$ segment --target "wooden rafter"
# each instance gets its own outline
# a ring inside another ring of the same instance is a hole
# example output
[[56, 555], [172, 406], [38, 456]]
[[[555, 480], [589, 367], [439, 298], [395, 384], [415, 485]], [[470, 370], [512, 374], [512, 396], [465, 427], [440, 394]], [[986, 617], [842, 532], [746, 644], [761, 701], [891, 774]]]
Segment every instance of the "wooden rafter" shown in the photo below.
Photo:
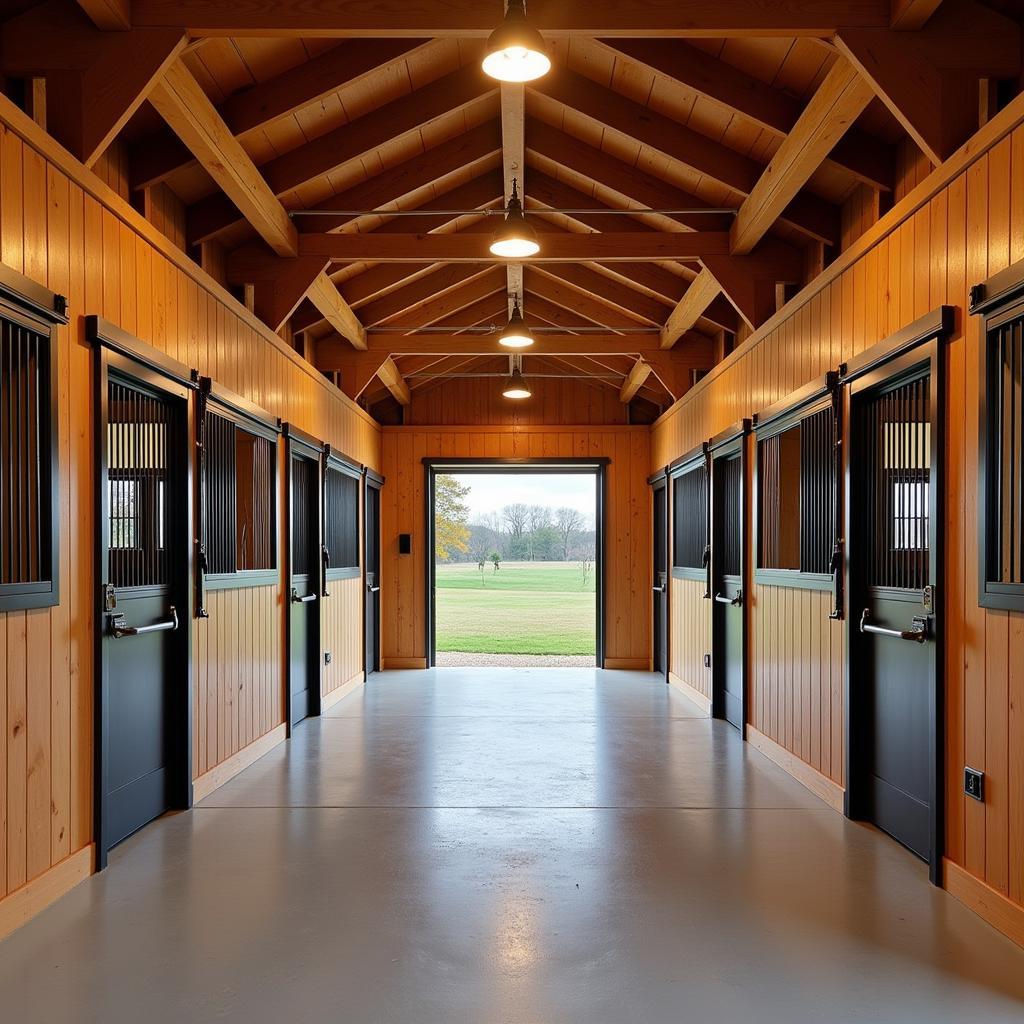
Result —
[[[695, 37], [768, 36], [829, 38], [839, 26], [879, 27], [890, 24], [890, 0], [805, 0], [797, 5], [787, 0], [692, 0], [686, 3], [665, 3], [661, 0], [633, 0], [628, 5], [614, 0], [592, 0], [585, 4], [546, 3], [531, 8], [531, 23], [552, 38], [569, 38], [576, 35], [642, 37]], [[493, 8], [476, 0], [448, 0], [443, 4], [410, 5], [404, 0], [377, 0], [372, 4], [317, 4], [302, 0], [133, 0], [134, 24], [185, 27], [194, 35], [237, 36], [454, 37], [487, 36], [496, 25]]]
[[977, 126], [978, 77], [1018, 77], [1022, 68], [1021, 25], [973, 0], [960, 0], [942, 5], [920, 30], [912, 33], [879, 29], [844, 29], [837, 34], [836, 45], [871, 85], [874, 92], [933, 164], [940, 163], [965, 141]]
[[[525, 207], [527, 190], [525, 176], [526, 168], [525, 143], [525, 87], [520, 83], [501, 83], [501, 96], [502, 153], [504, 194], [506, 205], [512, 194], [513, 182], [517, 182], [520, 199]], [[509, 263], [506, 268], [508, 303], [508, 310], [510, 317], [516, 297], [523, 303], [523, 266], [518, 263]]]
[[102, 154], [184, 50], [188, 39], [180, 29], [139, 29], [131, 31], [101, 31], [90, 22], [81, 11], [58, 0], [50, 0], [4, 23], [0, 44], [0, 65], [6, 75], [25, 77], [41, 76], [47, 80], [47, 129], [81, 161], [90, 167]]
[[739, 254], [749, 253], [767, 233], [821, 164], [825, 157], [867, 106], [873, 96], [872, 88], [847, 61], [841, 58], [834, 64], [740, 208], [731, 230], [732, 251]]
[[411, 395], [409, 387], [395, 363], [391, 357], [387, 357], [381, 364], [377, 371], [377, 375], [395, 399], [403, 406], [409, 405], [411, 401]]
[[[242, 142], [251, 134], [271, 127], [280, 120], [310, 106], [324, 102], [331, 94], [385, 71], [389, 65], [406, 57], [426, 42], [418, 39], [402, 40], [377, 39], [343, 42], [329, 50], [267, 80], [233, 94], [216, 107], [218, 112], [233, 134]], [[140, 188], [158, 184], [194, 161], [192, 153], [170, 132], [159, 131], [139, 142], [132, 150], [133, 184]]]
[[708, 307], [721, 293], [721, 287], [712, 273], [705, 268], [691, 284], [671, 314], [661, 332], [662, 348], [671, 348], [687, 332], [692, 329]]
[[653, 371], [651, 365], [639, 357], [620, 387], [619, 398], [622, 403], [627, 403], [635, 397]]
[[[497, 111], [497, 90], [488, 86], [477, 66], [467, 66], [376, 110], [261, 164], [259, 170], [274, 194], [280, 198], [301, 189], [319, 177], [345, 171], [366, 161], [383, 145], [420, 133], [428, 126], [442, 118], [460, 115], [472, 105], [483, 103]], [[191, 212], [193, 218], [203, 223], [207, 233], [217, 234], [234, 226], [238, 220], [237, 210], [225, 196], [215, 194], [196, 203]]]
[[[239, 208], [276, 256], [292, 258], [298, 256], [298, 235], [284, 208], [272, 193], [245, 152], [217, 113], [211, 102], [186, 67], [179, 62], [168, 69], [163, 79], [153, 90], [151, 101], [170, 126], [196, 155], [206, 169]], [[306, 295], [336, 329], [358, 347], [365, 347], [365, 330], [325, 272], [320, 271], [311, 279]]]
[[[530, 95], [543, 95], [563, 108], [573, 110], [602, 130], [610, 130], [745, 196], [751, 192], [762, 175], [762, 166], [755, 161], [704, 135], [565, 68], [559, 68], [558, 72], [540, 80], [532, 89]], [[835, 241], [836, 211], [833, 205], [807, 192], [795, 196], [785, 211], [784, 218], [790, 225], [816, 240], [831, 243]], [[530, 108], [544, 118], [544, 107], [531, 102]]]
[[130, 0], [77, 0], [78, 4], [98, 29], [109, 31], [127, 30], [131, 28], [131, 19]]
[[907, 31], [915, 31], [921, 29], [940, 6], [942, 0], [891, 0], [891, 27], [896, 30]]
[[[779, 140], [785, 139], [803, 113], [800, 102], [792, 96], [693, 46], [673, 40], [622, 39], [593, 43], [672, 81], [677, 82], [730, 112], [734, 112]], [[893, 151], [880, 140], [854, 128], [840, 140], [828, 155], [828, 161], [853, 175], [861, 182], [877, 189], [891, 189], [894, 170]]]

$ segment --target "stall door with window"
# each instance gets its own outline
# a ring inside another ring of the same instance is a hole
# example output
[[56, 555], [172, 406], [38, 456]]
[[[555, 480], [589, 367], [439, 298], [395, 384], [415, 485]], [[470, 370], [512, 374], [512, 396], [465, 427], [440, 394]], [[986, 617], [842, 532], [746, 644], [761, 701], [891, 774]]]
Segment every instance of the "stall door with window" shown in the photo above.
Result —
[[745, 649], [745, 624], [743, 576], [743, 486], [744, 464], [741, 440], [714, 456], [712, 474], [712, 589], [714, 601], [713, 618], [713, 654], [712, 659], [714, 683], [713, 713], [742, 731], [744, 723]]
[[320, 652], [319, 608], [321, 549], [319, 533], [320, 508], [319, 485], [320, 463], [319, 455], [292, 441], [289, 456], [290, 558], [288, 651], [289, 663], [290, 725], [294, 726], [310, 715], [319, 713], [320, 683]]
[[933, 486], [935, 427], [930, 362], [908, 372], [891, 370], [855, 386], [851, 409], [853, 421], [851, 460], [851, 565], [856, 571], [853, 603], [855, 648], [851, 671], [851, 741], [856, 765], [854, 814], [872, 821], [925, 860], [931, 860], [936, 713], [932, 586], [936, 498]]
[[188, 447], [185, 395], [160, 388], [152, 379], [143, 381], [110, 369], [103, 406], [103, 567], [104, 572], [102, 660], [103, 664], [102, 731], [104, 766], [102, 773], [102, 853], [166, 811], [187, 804], [181, 777], [187, 777], [187, 653], [184, 646], [188, 620], [186, 589], [182, 568], [188, 566], [187, 527], [188, 484], [185, 457]]

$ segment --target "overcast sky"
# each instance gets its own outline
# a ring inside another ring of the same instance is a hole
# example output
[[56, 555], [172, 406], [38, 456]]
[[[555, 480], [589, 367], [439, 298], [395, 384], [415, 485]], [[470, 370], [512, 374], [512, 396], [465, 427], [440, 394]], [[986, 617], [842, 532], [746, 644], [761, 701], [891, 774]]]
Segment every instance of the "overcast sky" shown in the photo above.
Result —
[[554, 508], [565, 506], [573, 507], [583, 513], [589, 525], [593, 525], [595, 506], [595, 476], [591, 474], [540, 474], [518, 473], [494, 474], [455, 474], [461, 482], [471, 488], [467, 501], [471, 520], [493, 511], [499, 512], [505, 505], [521, 502], [527, 504], [545, 505]]

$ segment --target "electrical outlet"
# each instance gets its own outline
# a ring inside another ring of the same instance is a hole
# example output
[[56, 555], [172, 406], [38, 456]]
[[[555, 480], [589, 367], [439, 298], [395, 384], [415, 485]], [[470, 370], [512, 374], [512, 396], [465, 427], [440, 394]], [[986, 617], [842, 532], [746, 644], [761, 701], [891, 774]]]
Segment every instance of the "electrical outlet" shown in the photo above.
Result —
[[984, 802], [984, 773], [969, 767], [965, 767], [964, 774], [964, 791], [966, 795], [980, 802]]
[[703, 663], [705, 668], [711, 668], [711, 653], [705, 653], [703, 657]]
[[324, 662], [326, 666], [332, 662], [332, 651], [324, 651]]

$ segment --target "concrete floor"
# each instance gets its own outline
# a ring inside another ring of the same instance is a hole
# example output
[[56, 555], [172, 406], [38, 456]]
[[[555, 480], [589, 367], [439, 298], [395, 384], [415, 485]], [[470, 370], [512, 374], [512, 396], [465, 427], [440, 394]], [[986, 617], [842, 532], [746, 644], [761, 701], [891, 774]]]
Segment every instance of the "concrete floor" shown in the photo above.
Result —
[[653, 675], [586, 670], [450, 669], [379, 676], [188, 813], [166, 817], [120, 846], [105, 873], [92, 878], [0, 945], [0, 1000], [4, 1021], [155, 1024], [218, 1021], [372, 1024], [675, 1024], [845, 1022], [1019, 1022], [1024, 1018], [1024, 952], [927, 881], [924, 866], [880, 833], [843, 820], [720, 723], [701, 719], [696, 708]]

